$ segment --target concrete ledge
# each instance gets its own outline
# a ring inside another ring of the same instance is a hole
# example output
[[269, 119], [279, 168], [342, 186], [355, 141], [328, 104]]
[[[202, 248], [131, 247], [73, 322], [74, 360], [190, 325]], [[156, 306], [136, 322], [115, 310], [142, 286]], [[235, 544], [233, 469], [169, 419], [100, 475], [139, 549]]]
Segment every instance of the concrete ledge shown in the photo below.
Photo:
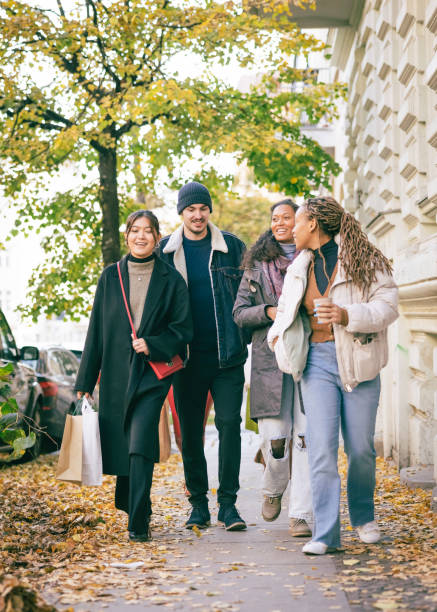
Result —
[[436, 487], [436, 482], [434, 478], [434, 469], [432, 465], [428, 466], [415, 466], [404, 468], [400, 470], [400, 480], [410, 488], [415, 488], [432, 489]]

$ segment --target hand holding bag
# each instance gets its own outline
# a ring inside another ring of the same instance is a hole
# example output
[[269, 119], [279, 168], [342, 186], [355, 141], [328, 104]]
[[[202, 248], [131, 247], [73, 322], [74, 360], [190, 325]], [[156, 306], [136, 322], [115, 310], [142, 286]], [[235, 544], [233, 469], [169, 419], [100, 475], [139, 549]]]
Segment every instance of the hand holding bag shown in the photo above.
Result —
[[[167, 362], [147, 361], [155, 373], [155, 374], [160, 381], [165, 378], [178, 371], [184, 367], [184, 363], [179, 355], [175, 355]], [[120, 267], [120, 262], [117, 262], [117, 267], [121, 289], [126, 310], [132, 331], [133, 338], [137, 339], [136, 333], [127, 301], [122, 279]]]

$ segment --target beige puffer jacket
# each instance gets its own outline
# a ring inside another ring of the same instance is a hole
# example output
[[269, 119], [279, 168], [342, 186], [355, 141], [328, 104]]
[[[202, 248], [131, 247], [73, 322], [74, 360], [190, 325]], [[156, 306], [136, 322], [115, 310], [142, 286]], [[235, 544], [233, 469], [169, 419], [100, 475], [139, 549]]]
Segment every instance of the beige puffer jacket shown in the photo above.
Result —
[[[398, 318], [398, 289], [391, 275], [386, 273], [378, 272], [376, 280], [364, 293], [347, 280], [339, 261], [337, 274], [329, 293], [334, 303], [347, 310], [349, 321], [347, 326], [334, 324], [334, 334], [339, 372], [345, 390], [350, 391], [361, 382], [373, 379], [386, 364], [388, 359], [387, 327]], [[309, 344], [310, 327], [306, 315], [299, 311], [306, 288], [308, 267], [313, 258], [312, 250], [303, 250], [287, 270], [275, 320], [268, 334], [268, 344], [275, 353], [279, 369], [292, 375], [296, 381], [300, 380], [306, 363]], [[278, 342], [273, 347], [276, 337]]]

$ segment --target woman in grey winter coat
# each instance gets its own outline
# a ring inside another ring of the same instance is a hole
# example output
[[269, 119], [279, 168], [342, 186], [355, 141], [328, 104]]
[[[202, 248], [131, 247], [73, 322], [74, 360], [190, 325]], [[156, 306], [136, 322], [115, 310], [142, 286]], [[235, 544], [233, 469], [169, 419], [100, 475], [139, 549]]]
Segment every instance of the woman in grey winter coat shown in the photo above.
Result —
[[293, 436], [293, 468], [291, 477], [289, 510], [291, 534], [295, 536], [310, 536], [311, 532], [309, 525], [312, 515], [308, 465], [305, 441], [305, 417], [300, 408], [299, 400], [295, 399], [295, 390], [292, 377], [279, 371], [275, 356], [270, 350], [267, 343], [267, 333], [275, 318], [277, 305], [282, 289], [283, 280], [288, 267], [296, 256], [296, 249], [292, 234], [297, 206], [290, 198], [274, 204], [271, 208], [271, 229], [264, 233], [246, 254], [243, 261], [244, 273], [239, 289], [233, 311], [234, 320], [239, 326], [250, 330], [252, 337], [252, 350], [250, 396], [250, 417], [257, 421], [261, 439], [261, 449], [265, 465], [263, 480], [264, 501], [262, 507], [263, 518], [267, 521], [274, 521], [280, 514], [282, 497], [290, 480], [290, 460], [289, 453], [290, 441]]

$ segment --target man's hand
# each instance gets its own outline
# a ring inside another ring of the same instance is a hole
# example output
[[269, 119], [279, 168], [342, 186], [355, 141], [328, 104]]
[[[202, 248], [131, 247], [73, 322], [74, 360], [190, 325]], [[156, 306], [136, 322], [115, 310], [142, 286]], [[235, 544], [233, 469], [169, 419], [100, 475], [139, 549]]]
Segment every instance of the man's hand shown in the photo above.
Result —
[[93, 397], [87, 392], [83, 393], [85, 392], [78, 391], [77, 394], [77, 399], [81, 399], [84, 395], [86, 399], [89, 399]]
[[138, 338], [134, 339], [133, 337], [132, 342], [132, 346], [136, 353], [143, 353], [147, 355], [149, 355], [149, 350], [145, 341], [143, 338]]

